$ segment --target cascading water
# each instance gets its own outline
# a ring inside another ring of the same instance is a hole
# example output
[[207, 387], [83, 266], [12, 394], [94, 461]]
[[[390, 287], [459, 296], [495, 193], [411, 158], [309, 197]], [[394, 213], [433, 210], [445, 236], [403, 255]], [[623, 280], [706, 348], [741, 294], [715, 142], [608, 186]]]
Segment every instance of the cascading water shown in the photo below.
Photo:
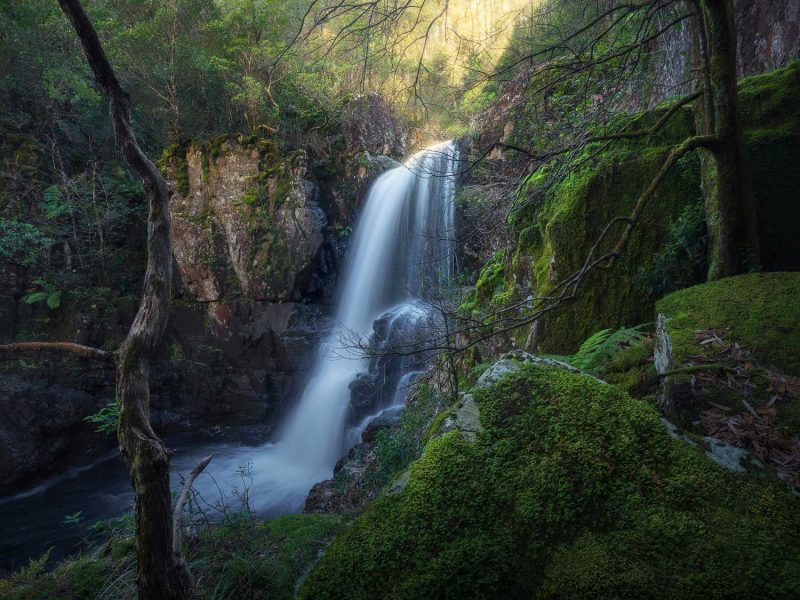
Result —
[[[215, 454], [210, 466], [195, 482], [195, 488], [203, 500], [237, 507], [237, 496], [247, 496], [251, 508], [266, 516], [300, 510], [312, 485], [331, 476], [336, 461], [357, 443], [371, 417], [399, 411], [407, 388], [424, 365], [425, 353], [386, 360], [353, 356], [343, 359], [342, 337], [369, 339], [370, 346], [381, 350], [410, 332], [420, 334], [431, 321], [423, 299], [426, 281], [450, 272], [453, 229], [454, 172], [457, 154], [454, 144], [446, 143], [416, 154], [404, 166], [384, 173], [373, 185], [355, 232], [345, 272], [335, 328], [319, 349], [311, 379], [275, 443], [257, 447], [181, 437], [167, 440], [177, 452], [172, 462], [173, 486], [177, 483], [176, 473], [187, 473], [203, 455]], [[0, 499], [0, 533], [0, 569], [9, 558], [23, 562], [50, 546], [57, 546], [56, 557], [67, 554], [81, 535], [58, 525], [60, 515], [51, 510], [57, 505], [61, 515], [79, 512], [87, 523], [117, 516], [129, 510], [132, 497], [128, 475], [118, 459], [109, 458], [98, 463], [69, 471], [17, 496]], [[32, 512], [50, 517], [38, 519], [26, 518]]]
[[[321, 346], [311, 377], [295, 409], [288, 419], [277, 442], [266, 447], [253, 461], [254, 486], [250, 494], [256, 508], [270, 513], [298, 510], [312, 485], [331, 476], [334, 464], [354, 442], [352, 430], [348, 436], [348, 416], [350, 412], [351, 385], [359, 374], [368, 370], [370, 360], [357, 356], [347, 357], [342, 345], [342, 339], [369, 338], [374, 322], [388, 311], [407, 320], [410, 313], [415, 319], [424, 311], [412, 302], [421, 295], [424, 279], [451, 271], [454, 210], [454, 177], [457, 149], [449, 142], [419, 152], [403, 166], [384, 173], [373, 184], [353, 238], [334, 330]], [[405, 372], [400, 384], [406, 386], [410, 374]], [[394, 401], [403, 396], [392, 393]]]

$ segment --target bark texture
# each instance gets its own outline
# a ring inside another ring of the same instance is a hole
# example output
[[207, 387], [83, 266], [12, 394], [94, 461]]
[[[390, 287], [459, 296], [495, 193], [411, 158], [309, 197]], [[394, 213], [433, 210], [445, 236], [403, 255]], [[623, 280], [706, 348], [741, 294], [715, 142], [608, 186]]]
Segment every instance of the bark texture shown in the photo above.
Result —
[[129, 97], [122, 88], [106, 56], [96, 32], [78, 0], [58, 0], [81, 41], [88, 61], [98, 82], [108, 97], [113, 127], [117, 144], [122, 154], [144, 183], [148, 202], [148, 218], [147, 263], [141, 304], [130, 330], [118, 352], [117, 363], [117, 392], [121, 410], [118, 437], [122, 457], [130, 469], [135, 498], [138, 567], [137, 586], [140, 600], [168, 600], [188, 598], [194, 594], [192, 578], [179, 552], [174, 553], [169, 480], [170, 452], [153, 431], [149, 417], [149, 375], [150, 359], [166, 327], [171, 301], [172, 263], [169, 215], [170, 189], [158, 170], [139, 147], [131, 126]]
[[700, 0], [700, 50], [705, 91], [705, 105], [699, 114], [698, 125], [701, 131], [714, 136], [715, 142], [708, 151], [701, 151], [701, 168], [707, 220], [710, 240], [708, 279], [713, 280], [739, 274], [758, 264], [759, 251], [757, 213], [752, 186], [744, 156], [744, 144], [738, 102], [736, 61], [737, 47], [733, 0]]

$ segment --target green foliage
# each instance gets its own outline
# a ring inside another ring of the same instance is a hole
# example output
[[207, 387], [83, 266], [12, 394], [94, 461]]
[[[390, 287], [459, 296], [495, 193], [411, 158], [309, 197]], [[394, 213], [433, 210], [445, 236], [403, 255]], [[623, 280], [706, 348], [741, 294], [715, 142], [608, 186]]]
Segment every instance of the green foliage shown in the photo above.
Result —
[[49, 558], [53, 548], [50, 548], [37, 559], [30, 558], [28, 565], [16, 571], [6, 578], [0, 578], [0, 598], [7, 600], [28, 600], [35, 597], [30, 594], [29, 586], [36, 584], [45, 573]]
[[56, 219], [69, 211], [69, 204], [63, 201], [59, 185], [52, 185], [43, 190], [42, 197], [41, 207], [46, 218], [51, 219]]
[[606, 365], [612, 362], [628, 349], [637, 345], [641, 345], [645, 337], [640, 327], [628, 328], [624, 327], [616, 330], [606, 329], [599, 331], [588, 338], [574, 355], [568, 359], [569, 363], [582, 370], [595, 374]]
[[84, 418], [85, 421], [95, 424], [97, 426], [95, 431], [101, 433], [116, 434], [119, 425], [120, 413], [120, 407], [118, 402], [115, 401], [110, 403], [95, 413]]
[[0, 260], [26, 267], [34, 266], [41, 257], [44, 251], [53, 244], [53, 240], [32, 224], [19, 222], [0, 217]]
[[655, 410], [612, 387], [588, 377], [553, 368], [527, 366], [490, 387], [474, 390], [484, 429], [472, 445], [454, 430], [429, 442], [420, 459], [411, 465], [409, 481], [401, 492], [379, 498], [353, 524], [340, 533], [301, 587], [300, 598], [576, 598], [666, 598], [789, 597], [800, 583], [800, 551], [793, 542], [800, 531], [800, 517], [795, 500], [782, 487], [760, 475], [746, 477], [726, 472], [697, 450], [670, 438]]
[[341, 518], [335, 515], [310, 514], [306, 515], [288, 515], [267, 521], [255, 522], [247, 518], [231, 521], [225, 525], [201, 531], [198, 537], [192, 541], [188, 550], [190, 567], [193, 573], [200, 574], [198, 597], [204, 600], [236, 598], [263, 599], [293, 599], [297, 584], [332, 536], [342, 525]]
[[382, 430], [378, 433], [374, 451], [377, 458], [377, 469], [368, 473], [367, 485], [373, 489], [379, 489], [388, 483], [418, 457], [424, 444], [427, 442], [426, 435], [430, 422], [440, 409], [439, 399], [429, 385], [423, 385], [414, 393], [413, 401], [409, 402], [401, 418], [397, 429]]
[[705, 281], [707, 270], [708, 235], [706, 227], [704, 205], [699, 197], [696, 202], [686, 205], [670, 230], [668, 239], [662, 250], [655, 254], [649, 264], [639, 268], [639, 282], [644, 285], [652, 297], [659, 298], [673, 291], [701, 283]]
[[23, 296], [22, 301], [27, 304], [45, 303], [48, 308], [52, 310], [59, 308], [61, 304], [61, 300], [62, 292], [52, 283], [41, 278], [38, 278], [33, 281], [33, 284], [40, 289]]

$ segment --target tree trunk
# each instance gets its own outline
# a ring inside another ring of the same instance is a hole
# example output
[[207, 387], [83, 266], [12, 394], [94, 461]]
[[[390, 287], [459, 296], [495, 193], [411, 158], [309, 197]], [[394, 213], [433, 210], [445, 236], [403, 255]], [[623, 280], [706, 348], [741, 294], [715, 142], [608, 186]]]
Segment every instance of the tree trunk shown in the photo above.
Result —
[[160, 173], [139, 147], [131, 126], [129, 98], [120, 85], [103, 49], [96, 32], [78, 0], [57, 0], [71, 22], [83, 46], [89, 64], [108, 97], [116, 142], [122, 154], [144, 183], [148, 204], [147, 264], [140, 306], [130, 330], [117, 355], [117, 393], [120, 404], [119, 443], [122, 456], [130, 471], [135, 495], [135, 508], [138, 568], [137, 583], [139, 600], [182, 600], [193, 596], [193, 581], [180, 552], [173, 550], [172, 514], [169, 481], [170, 453], [152, 429], [149, 420], [149, 371], [150, 359], [163, 335], [169, 315], [171, 301], [172, 265], [169, 213], [170, 189]]
[[758, 265], [759, 257], [757, 211], [747, 164], [744, 155], [744, 143], [738, 104], [736, 53], [736, 37], [733, 0], [700, 0], [702, 69], [704, 74], [706, 98], [704, 107], [697, 122], [702, 134], [712, 134], [717, 139], [711, 150], [701, 150], [701, 170], [707, 223], [710, 238], [708, 280], [714, 280], [739, 274]]

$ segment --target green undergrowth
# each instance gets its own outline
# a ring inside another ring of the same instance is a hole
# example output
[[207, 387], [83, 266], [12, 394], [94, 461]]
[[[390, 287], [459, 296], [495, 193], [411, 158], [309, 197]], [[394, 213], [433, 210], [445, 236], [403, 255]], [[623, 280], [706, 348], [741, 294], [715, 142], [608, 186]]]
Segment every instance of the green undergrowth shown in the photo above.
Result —
[[[196, 583], [198, 600], [220, 600], [234, 598], [263, 599], [290, 599], [294, 597], [297, 585], [343, 523], [342, 518], [336, 515], [288, 515], [264, 522], [242, 515], [227, 515], [223, 524], [199, 526], [197, 536], [185, 543], [185, 553]], [[129, 533], [122, 536], [113, 536], [106, 542], [60, 563], [53, 568], [48, 567], [46, 555], [0, 581], [0, 600], [89, 600], [102, 599], [113, 600], [135, 597], [135, 569], [134, 540]]]
[[408, 483], [400, 493], [381, 497], [339, 535], [302, 585], [300, 598], [376, 598], [674, 598], [791, 597], [800, 585], [800, 550], [794, 542], [800, 532], [800, 516], [796, 499], [763, 475], [738, 476], [723, 470], [694, 449], [669, 437], [655, 410], [610, 385], [555, 368], [528, 365], [490, 387], [474, 390], [484, 429], [472, 445], [456, 430], [431, 439], [419, 460], [411, 465]]

